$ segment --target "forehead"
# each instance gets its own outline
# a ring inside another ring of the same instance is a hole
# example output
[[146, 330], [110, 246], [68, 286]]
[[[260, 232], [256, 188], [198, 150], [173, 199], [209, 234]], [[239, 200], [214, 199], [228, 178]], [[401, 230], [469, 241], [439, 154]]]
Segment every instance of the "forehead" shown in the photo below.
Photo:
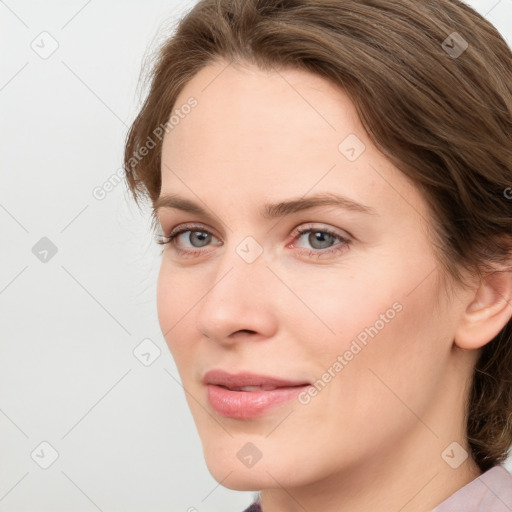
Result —
[[[289, 68], [268, 72], [251, 65], [236, 67], [225, 62], [216, 62], [199, 71], [179, 94], [173, 112], [193, 97], [198, 104], [165, 135], [162, 150], [162, 191], [191, 196], [190, 191], [201, 195], [221, 194], [219, 188], [231, 192], [236, 189], [239, 196], [279, 199], [284, 196], [300, 196], [309, 192], [336, 191], [371, 205], [387, 200], [397, 203], [397, 194], [416, 194], [404, 177], [377, 149], [368, 137], [358, 117], [355, 107], [346, 93], [321, 77], [308, 72]], [[346, 153], [348, 146], [354, 146], [357, 159]]]
[[196, 99], [198, 105], [165, 135], [163, 146], [163, 162], [173, 162], [175, 166], [186, 167], [189, 174], [198, 171], [198, 165], [207, 159], [209, 168], [213, 165], [236, 165], [240, 174], [245, 170], [258, 169], [260, 178], [267, 170], [272, 176], [284, 168], [295, 168], [305, 160], [321, 169], [329, 162], [328, 169], [339, 156], [338, 145], [342, 138], [352, 132], [358, 132], [361, 138], [363, 132], [354, 109], [346, 95], [318, 76], [294, 69], [265, 72], [252, 65], [242, 67], [222, 62], [216, 62], [200, 70], [184, 88], [176, 100], [173, 111], [179, 110], [191, 96]]
[[182, 90], [175, 103], [175, 109], [186, 103], [187, 99], [192, 96], [197, 99], [198, 104], [187, 118], [183, 119], [166, 137], [179, 143], [190, 136], [208, 138], [205, 142], [217, 143], [221, 138], [226, 146], [230, 141], [251, 138], [256, 142], [292, 143], [299, 138], [321, 141], [329, 133], [334, 142], [346, 130], [362, 131], [356, 112], [348, 97], [344, 92], [320, 77], [305, 71], [287, 68], [270, 72], [261, 70], [255, 66], [248, 64], [243, 67], [223, 62], [215, 62], [200, 70]]

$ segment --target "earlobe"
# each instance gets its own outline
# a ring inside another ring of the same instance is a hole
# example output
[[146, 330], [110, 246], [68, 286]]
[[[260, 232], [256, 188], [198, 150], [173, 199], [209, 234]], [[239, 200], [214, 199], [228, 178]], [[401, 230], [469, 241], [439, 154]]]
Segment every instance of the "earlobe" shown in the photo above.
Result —
[[495, 338], [498, 334], [512, 318], [512, 271], [496, 271], [482, 279], [470, 302], [467, 306], [461, 318], [455, 334], [454, 341], [458, 347], [471, 350], [480, 348]]

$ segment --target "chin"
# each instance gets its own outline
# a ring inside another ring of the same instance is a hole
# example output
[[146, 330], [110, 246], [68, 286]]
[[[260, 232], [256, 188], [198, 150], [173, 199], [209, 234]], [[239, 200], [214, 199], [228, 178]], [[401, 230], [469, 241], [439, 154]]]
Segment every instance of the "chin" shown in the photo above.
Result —
[[225, 443], [212, 441], [202, 446], [207, 467], [213, 478], [226, 488], [238, 491], [260, 491], [264, 489], [274, 488], [282, 486], [291, 487], [307, 483], [312, 475], [308, 471], [297, 473], [301, 470], [292, 460], [287, 459], [283, 452], [274, 446], [261, 446], [262, 450], [261, 458], [251, 466], [247, 466], [241, 461], [246, 453], [251, 453], [251, 446], [245, 441], [239, 441], [236, 437]]
[[265, 460], [265, 456], [244, 436], [243, 440], [235, 435], [234, 438], [224, 439], [209, 439], [203, 443], [203, 451], [207, 467], [213, 478], [223, 486], [230, 489], [240, 491], [258, 491], [263, 488], [276, 486], [276, 481], [269, 475], [274, 475], [279, 479], [280, 468], [276, 468], [272, 460]]
[[[236, 491], [259, 491], [266, 488], [276, 487], [276, 480], [272, 478], [269, 474], [275, 475], [273, 471], [269, 468], [269, 473], [266, 472], [266, 468], [262, 466], [258, 468], [235, 468], [219, 460], [211, 461], [206, 459], [207, 466], [210, 473], [215, 480], [224, 487]], [[282, 481], [277, 476], [277, 481]]]

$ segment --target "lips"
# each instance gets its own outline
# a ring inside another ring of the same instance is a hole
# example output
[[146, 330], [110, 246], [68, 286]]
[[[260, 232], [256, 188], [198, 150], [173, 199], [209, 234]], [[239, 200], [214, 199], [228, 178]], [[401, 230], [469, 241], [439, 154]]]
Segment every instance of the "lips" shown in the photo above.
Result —
[[285, 388], [308, 385], [311, 383], [305, 381], [287, 380], [270, 376], [260, 375], [248, 372], [235, 374], [231, 374], [222, 370], [211, 370], [204, 375], [203, 384], [212, 384], [224, 387], [231, 390], [245, 390], [249, 391], [252, 389], [242, 389], [245, 388], [254, 388], [253, 391], [262, 390], [272, 390], [278, 388], [287, 387]]
[[230, 374], [222, 370], [213, 370], [206, 373], [203, 379], [203, 383], [206, 388], [206, 396], [213, 410], [223, 416], [240, 420], [245, 420], [261, 416], [280, 405], [290, 401], [311, 384], [305, 381], [288, 380], [271, 376], [259, 375], [245, 372], [236, 374]]

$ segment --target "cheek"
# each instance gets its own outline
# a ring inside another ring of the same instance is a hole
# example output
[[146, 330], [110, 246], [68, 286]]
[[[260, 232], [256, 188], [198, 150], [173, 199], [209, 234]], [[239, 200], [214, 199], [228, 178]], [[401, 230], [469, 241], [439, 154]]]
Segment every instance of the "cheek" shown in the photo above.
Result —
[[188, 356], [193, 357], [193, 346], [189, 341], [181, 344], [177, 341], [187, 339], [194, 328], [191, 322], [194, 313], [193, 306], [197, 304], [204, 293], [191, 287], [185, 273], [170, 269], [164, 260], [161, 265], [157, 283], [157, 311], [160, 328], [173, 357], [179, 369], [183, 360]]
[[204, 281], [197, 278], [198, 271], [193, 268], [180, 268], [172, 263], [171, 259], [164, 250], [157, 282], [157, 306], [158, 314], [162, 330], [165, 333], [173, 326], [181, 324], [181, 319], [184, 319], [193, 313], [193, 308], [200, 300], [206, 291], [203, 289]]
[[358, 336], [364, 341], [366, 329], [375, 325], [380, 332], [385, 325], [381, 317], [391, 323], [397, 315], [403, 293], [391, 269], [381, 262], [376, 265], [372, 262], [366, 262], [361, 258], [356, 264], [351, 262], [342, 268], [314, 268], [307, 272], [296, 272], [294, 276], [288, 276], [288, 281], [293, 282], [294, 298], [286, 289], [281, 292], [288, 299], [283, 302], [283, 311], [287, 311], [287, 318], [280, 319], [287, 326], [297, 325], [295, 333], [296, 339], [303, 339], [316, 348], [316, 353], [329, 352], [337, 354], [347, 349], [350, 341]]
[[160, 328], [165, 338], [167, 339], [169, 330], [175, 325], [178, 319], [176, 308], [179, 304], [178, 296], [182, 294], [184, 291], [173, 285], [166, 271], [164, 261], [161, 265], [157, 282], [157, 311]]
[[[414, 392], [442, 371], [442, 362], [450, 348], [451, 325], [448, 308], [438, 308], [447, 314], [437, 314], [436, 305], [440, 292], [436, 279], [436, 272], [430, 273], [435, 266], [435, 259], [425, 249], [422, 256], [400, 260], [392, 255], [361, 263], [359, 268], [348, 273], [327, 272], [296, 284], [295, 291], [307, 308], [296, 301], [288, 306], [288, 325], [294, 325], [294, 339], [303, 340], [318, 378], [330, 369], [337, 376], [343, 373], [345, 377], [337, 379], [338, 384], [330, 387], [346, 391], [347, 383], [339, 382], [348, 379], [353, 390], [360, 391], [346, 396], [343, 400], [350, 400], [351, 396], [366, 403], [373, 394], [363, 392], [375, 388], [385, 399], [385, 385], [376, 377], [382, 375], [394, 389], [403, 391], [405, 396], [415, 400]], [[340, 366], [338, 356], [345, 356]], [[388, 389], [388, 398], [394, 396]]]
[[[451, 345], [450, 340], [452, 326], [447, 315], [435, 314], [435, 304], [439, 291], [433, 274], [415, 289], [418, 273], [404, 267], [398, 275], [375, 274], [372, 288], [360, 287], [360, 281], [352, 283], [343, 294], [330, 290], [330, 296], [338, 299], [324, 308], [324, 319], [336, 332], [336, 336], [329, 334], [309, 347], [311, 359], [316, 361], [317, 378], [322, 382], [329, 381], [312, 401], [318, 421], [324, 425], [326, 435], [336, 435], [340, 427], [349, 438], [359, 438], [379, 444], [378, 436], [399, 438], [402, 433], [417, 420], [411, 410], [421, 418], [433, 400], [445, 369]], [[377, 421], [380, 435], [373, 430]]]

